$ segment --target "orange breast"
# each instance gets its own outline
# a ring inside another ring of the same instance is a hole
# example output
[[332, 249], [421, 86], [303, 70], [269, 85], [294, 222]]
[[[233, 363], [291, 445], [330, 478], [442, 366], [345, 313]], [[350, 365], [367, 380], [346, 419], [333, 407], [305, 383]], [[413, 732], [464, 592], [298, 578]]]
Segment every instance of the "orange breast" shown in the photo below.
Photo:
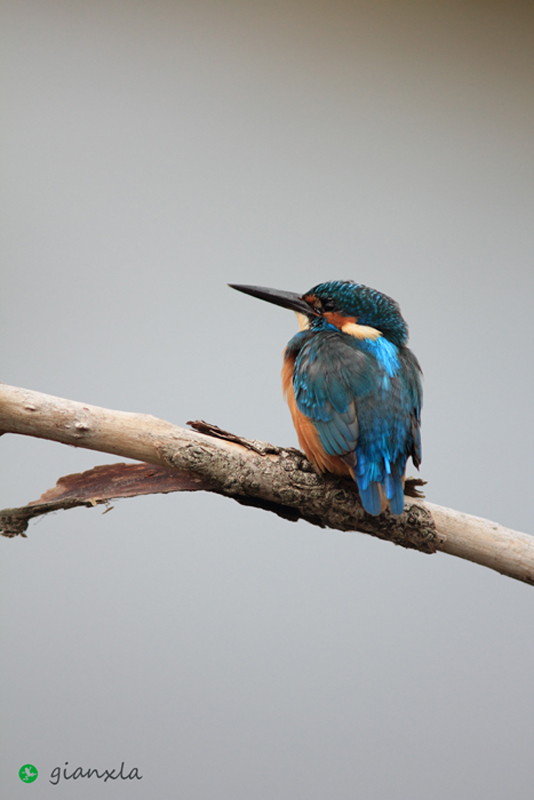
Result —
[[338, 456], [331, 456], [326, 453], [321, 443], [319, 435], [312, 421], [299, 410], [296, 403], [293, 384], [293, 376], [294, 358], [285, 358], [282, 373], [282, 387], [287, 400], [300, 445], [307, 457], [321, 473], [327, 471], [332, 473], [353, 476], [351, 468]]

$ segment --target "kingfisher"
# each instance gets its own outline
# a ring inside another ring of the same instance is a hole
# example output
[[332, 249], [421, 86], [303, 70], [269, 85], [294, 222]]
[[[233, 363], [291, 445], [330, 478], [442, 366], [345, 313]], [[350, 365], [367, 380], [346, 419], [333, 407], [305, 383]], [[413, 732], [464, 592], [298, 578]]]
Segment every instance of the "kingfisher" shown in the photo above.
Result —
[[393, 514], [400, 515], [404, 507], [404, 480], [408, 457], [418, 469], [421, 459], [420, 418], [422, 403], [421, 369], [416, 357], [407, 346], [408, 328], [396, 301], [381, 292], [350, 280], [337, 280], [320, 283], [303, 295], [256, 286], [229, 284], [236, 290], [294, 311], [297, 316], [300, 330], [289, 342], [284, 353], [282, 384], [301, 448], [318, 471], [351, 476], [356, 482], [363, 507], [369, 514], [376, 516], [389, 507]]

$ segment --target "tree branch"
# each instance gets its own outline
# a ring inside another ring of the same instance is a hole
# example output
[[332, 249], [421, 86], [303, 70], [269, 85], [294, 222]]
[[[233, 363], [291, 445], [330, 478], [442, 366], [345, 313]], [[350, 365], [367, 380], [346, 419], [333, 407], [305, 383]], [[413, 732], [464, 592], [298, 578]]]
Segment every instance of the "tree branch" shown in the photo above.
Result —
[[428, 554], [438, 550], [470, 560], [527, 583], [534, 583], [534, 537], [505, 528], [495, 523], [426, 502], [418, 498], [406, 498], [404, 514], [397, 518], [387, 511], [378, 517], [372, 517], [363, 510], [354, 481], [332, 475], [319, 476], [300, 451], [228, 434], [212, 426], [194, 424], [206, 432], [188, 430], [148, 415], [109, 410], [40, 393], [0, 384], [0, 429], [4, 432], [28, 435], [127, 457], [153, 465], [148, 474], [142, 465], [112, 465], [63, 479], [38, 501], [20, 509], [7, 509], [0, 513], [0, 523], [5, 535], [21, 534], [31, 516], [62, 508], [106, 502], [111, 498], [153, 492], [207, 490], [230, 497], [243, 504], [260, 507], [292, 520], [303, 519], [313, 524], [345, 531], [361, 531]]

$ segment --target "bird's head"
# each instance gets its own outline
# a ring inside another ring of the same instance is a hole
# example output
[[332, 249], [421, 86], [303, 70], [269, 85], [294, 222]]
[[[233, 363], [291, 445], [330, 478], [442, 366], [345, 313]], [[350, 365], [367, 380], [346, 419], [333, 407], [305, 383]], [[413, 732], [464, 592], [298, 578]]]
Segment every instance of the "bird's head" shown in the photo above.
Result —
[[345, 333], [360, 339], [375, 339], [382, 336], [398, 346], [404, 345], [408, 338], [408, 328], [400, 312], [399, 306], [394, 300], [380, 292], [352, 281], [329, 281], [317, 285], [303, 295], [254, 286], [230, 284], [231, 288], [295, 311], [297, 315], [301, 329], [337, 328]]

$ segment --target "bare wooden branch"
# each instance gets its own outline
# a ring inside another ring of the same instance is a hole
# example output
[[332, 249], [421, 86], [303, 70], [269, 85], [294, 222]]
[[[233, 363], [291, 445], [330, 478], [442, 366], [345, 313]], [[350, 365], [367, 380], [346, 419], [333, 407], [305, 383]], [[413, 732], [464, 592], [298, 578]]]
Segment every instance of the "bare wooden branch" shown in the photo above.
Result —
[[445, 534], [443, 541], [438, 549], [445, 553], [469, 560], [530, 584], [534, 584], [534, 537], [505, 527], [494, 522], [425, 501], [424, 506], [432, 514], [437, 530]]
[[[396, 518], [387, 511], [378, 517], [369, 516], [362, 508], [355, 484], [348, 479], [331, 475], [319, 476], [300, 451], [228, 434], [211, 426], [209, 434], [188, 430], [148, 415], [115, 411], [0, 384], [0, 429], [6, 432], [33, 436], [127, 457], [173, 470], [181, 476], [177, 488], [154, 490], [171, 491], [199, 488], [228, 496], [243, 504], [260, 507], [292, 520], [304, 519], [313, 524], [345, 531], [362, 531], [429, 554], [438, 550], [476, 562], [527, 583], [534, 583], [534, 538], [505, 528], [495, 523], [428, 503], [420, 499], [406, 498], [404, 514]], [[30, 516], [35, 516], [36, 503], [23, 508], [0, 511], [0, 522], [7, 533], [21, 532], [25, 509], [32, 509]], [[105, 501], [85, 495], [77, 499], [71, 495], [64, 499], [65, 507]], [[105, 498], [121, 496], [108, 491]]]

